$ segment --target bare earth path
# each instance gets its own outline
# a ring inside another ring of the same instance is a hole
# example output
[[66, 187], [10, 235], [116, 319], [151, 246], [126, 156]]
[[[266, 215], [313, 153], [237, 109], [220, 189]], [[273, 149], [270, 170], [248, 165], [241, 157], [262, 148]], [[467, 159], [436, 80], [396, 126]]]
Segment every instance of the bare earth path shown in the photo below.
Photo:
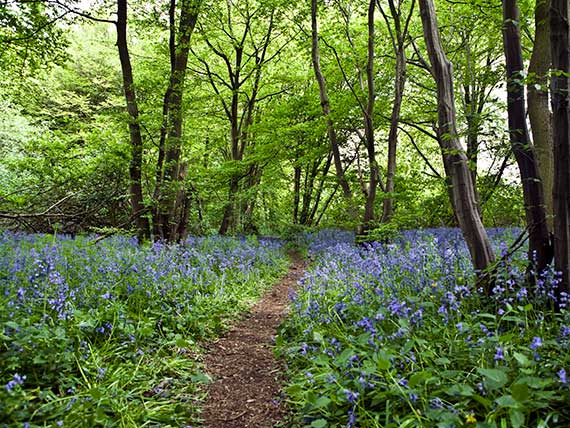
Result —
[[232, 330], [211, 345], [205, 357], [206, 372], [214, 379], [208, 388], [208, 398], [204, 406], [203, 418], [205, 428], [271, 428], [284, 417], [284, 405], [275, 399], [279, 394], [280, 387], [279, 380], [281, 374], [279, 365], [273, 355], [273, 341], [278, 327], [287, 314], [289, 289], [294, 287], [304, 271], [304, 264], [301, 259], [293, 255], [291, 259], [291, 265], [288, 272], [282, 280], [270, 290]]

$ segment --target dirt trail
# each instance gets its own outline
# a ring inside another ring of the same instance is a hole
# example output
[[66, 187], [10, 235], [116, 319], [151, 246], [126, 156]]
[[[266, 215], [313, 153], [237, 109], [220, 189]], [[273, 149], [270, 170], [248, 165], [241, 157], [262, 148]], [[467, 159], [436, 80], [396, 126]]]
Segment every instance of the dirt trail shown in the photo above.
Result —
[[278, 327], [288, 312], [288, 290], [294, 287], [304, 272], [304, 263], [299, 257], [292, 255], [290, 270], [281, 281], [271, 289], [231, 331], [210, 345], [205, 358], [206, 372], [214, 379], [208, 388], [208, 398], [204, 406], [203, 418], [205, 428], [271, 428], [284, 417], [285, 406], [275, 398], [279, 395], [281, 370], [273, 355], [273, 342]]

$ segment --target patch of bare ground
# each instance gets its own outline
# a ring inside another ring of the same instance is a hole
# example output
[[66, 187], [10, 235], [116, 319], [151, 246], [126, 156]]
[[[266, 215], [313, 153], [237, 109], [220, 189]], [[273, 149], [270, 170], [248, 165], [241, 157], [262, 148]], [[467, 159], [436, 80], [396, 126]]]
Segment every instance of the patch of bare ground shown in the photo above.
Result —
[[298, 256], [292, 255], [289, 271], [259, 302], [254, 305], [246, 316], [225, 335], [210, 345], [204, 359], [206, 371], [214, 380], [208, 387], [208, 395], [202, 415], [204, 426], [208, 428], [271, 428], [285, 417], [285, 405], [278, 399], [282, 377], [282, 370], [273, 353], [274, 340], [278, 327], [288, 313], [288, 294], [290, 289], [295, 287], [304, 270], [304, 263]]

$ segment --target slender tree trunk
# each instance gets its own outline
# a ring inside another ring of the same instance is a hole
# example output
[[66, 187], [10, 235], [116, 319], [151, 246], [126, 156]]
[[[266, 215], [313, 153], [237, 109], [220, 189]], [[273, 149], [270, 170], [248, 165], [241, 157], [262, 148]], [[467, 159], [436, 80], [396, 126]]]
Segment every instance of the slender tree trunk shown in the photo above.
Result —
[[299, 210], [300, 198], [301, 176], [302, 171], [301, 167], [296, 165], [294, 168], [294, 196], [293, 209], [294, 207], [293, 216], [293, 223], [298, 225], [299, 221]]
[[464, 99], [466, 111], [467, 133], [467, 148], [466, 153], [468, 160], [472, 179], [474, 186], [475, 197], [479, 211], [479, 215], [481, 216], [481, 211], [480, 198], [477, 186], [478, 168], [479, 141], [480, 125], [480, 114], [477, 110], [476, 94], [472, 92], [471, 84], [464, 85], [465, 92]]
[[191, 36], [194, 30], [198, 17], [201, 0], [182, 0], [178, 33], [179, 37], [174, 56], [174, 66], [172, 70], [167, 91], [169, 96], [165, 96], [167, 117], [166, 140], [164, 158], [164, 174], [162, 186], [163, 197], [160, 202], [160, 221], [162, 228], [162, 236], [168, 240], [177, 240], [176, 231], [179, 230], [178, 223], [183, 219], [175, 217], [178, 210], [177, 201], [184, 201], [185, 197], [179, 198], [179, 192], [183, 191], [180, 170], [180, 161], [182, 138], [183, 115], [182, 106], [186, 73]]
[[383, 203], [383, 210], [382, 223], [389, 222], [393, 214], [393, 203], [394, 199], [393, 195], [395, 188], [394, 184], [396, 169], [396, 155], [398, 139], [398, 129], [405, 85], [406, 79], [406, 61], [405, 52], [402, 40], [398, 47], [396, 54], [396, 70], [394, 86], [394, 100], [391, 114], [389, 135], [388, 136], [388, 159], [385, 190], [386, 194]]
[[527, 87], [528, 99], [528, 117], [530, 122], [534, 143], [536, 158], [540, 177], [543, 184], [547, 224], [551, 232], [553, 225], [553, 165], [554, 161], [552, 147], [552, 114], [550, 110], [548, 86], [548, 75], [551, 63], [549, 14], [550, 0], [537, 0], [535, 11], [535, 36], [533, 50], [528, 69], [530, 82]]
[[231, 231], [234, 227], [236, 223], [235, 216], [236, 212], [235, 208], [237, 195], [239, 190], [239, 179], [236, 177], [232, 177], [230, 180], [229, 190], [228, 191], [228, 200], [224, 208], [223, 217], [218, 233], [221, 235], [225, 235]]
[[562, 281], [558, 289], [558, 296], [562, 292], [570, 293], [570, 122], [570, 36], [568, 0], [551, 0], [550, 18], [552, 65], [553, 72], [552, 83], [553, 135], [554, 173], [554, 242], [555, 264], [556, 270], [562, 273]]
[[314, 71], [319, 87], [320, 101], [322, 110], [326, 121], [327, 131], [332, 152], [336, 172], [336, 176], [345, 198], [350, 201], [353, 197], [348, 183], [344, 174], [336, 132], [330, 114], [330, 102], [328, 96], [325, 79], [322, 73], [320, 63], [320, 53], [318, 37], [317, 14], [317, 0], [311, 0], [312, 49], [312, 62]]
[[314, 224], [316, 215], [322, 196], [325, 185], [326, 179], [330, 170], [332, 162], [332, 154], [328, 154], [327, 160], [323, 169], [321, 173], [321, 177], [317, 188], [315, 197], [313, 202], [313, 206], [304, 224], [309, 225], [309, 226]]
[[375, 96], [374, 66], [375, 30], [375, 17], [376, 0], [370, 0], [368, 7], [368, 45], [366, 70], [367, 80], [367, 101], [366, 108], [364, 112], [364, 124], [367, 150], [369, 167], [369, 177], [366, 195], [366, 199], [363, 222], [360, 233], [363, 234], [372, 227], [372, 223], [375, 218], [375, 205], [377, 189], [379, 181], [379, 166], [376, 159], [373, 116], [374, 112]]
[[121, 66], [124, 92], [129, 116], [129, 127], [131, 147], [131, 156], [129, 169], [130, 183], [129, 187], [132, 215], [136, 222], [139, 241], [142, 241], [150, 237], [150, 228], [148, 219], [144, 214], [145, 208], [143, 200], [142, 183], [142, 175], [143, 143], [139, 121], [139, 115], [133, 76], [132, 66], [128, 49], [127, 36], [127, 0], [117, 0], [117, 20], [116, 24], [117, 32], [117, 44]]
[[[159, 142], [155, 180], [155, 188], [153, 194], [153, 210], [152, 214], [153, 222], [153, 231], [154, 239], [162, 238], [164, 225], [162, 224], [161, 211], [162, 188], [164, 177], [164, 172], [165, 150], [168, 127], [168, 116], [169, 100], [172, 89], [169, 83], [163, 99], [162, 120]], [[169, 41], [170, 73], [174, 75], [174, 69], [176, 61], [176, 30], [175, 26], [176, 8], [176, 0], [170, 0], [169, 9]]]
[[314, 188], [314, 182], [316, 177], [318, 173], [318, 168], [320, 164], [320, 160], [318, 160], [313, 162], [310, 169], [308, 167], [305, 177], [303, 189], [302, 205], [301, 214], [301, 224], [306, 225], [308, 221], [311, 202], [313, 196]]
[[471, 174], [467, 161], [466, 155], [459, 141], [456, 126], [456, 115], [453, 88], [453, 79], [452, 66], [444, 51], [440, 40], [433, 0], [420, 0], [419, 3], [425, 41], [432, 68], [432, 73], [436, 81], [438, 106], [439, 140], [445, 169], [451, 184], [452, 205], [471, 255], [472, 261], [478, 277], [478, 282], [487, 294], [491, 294], [492, 286], [487, 276], [487, 270], [496, 259], [488, 236], [479, 216]]
[[503, 16], [504, 20], [503, 35], [507, 73], [508, 123], [512, 149], [518, 165], [522, 182], [527, 224], [529, 228], [529, 260], [532, 264], [536, 256], [536, 269], [538, 273], [542, 272], [552, 260], [552, 253], [546, 220], [544, 204], [544, 196], [532, 145], [529, 136], [526, 121], [526, 105], [524, 96], [522, 47], [520, 42], [519, 19], [517, 0], [503, 0]]

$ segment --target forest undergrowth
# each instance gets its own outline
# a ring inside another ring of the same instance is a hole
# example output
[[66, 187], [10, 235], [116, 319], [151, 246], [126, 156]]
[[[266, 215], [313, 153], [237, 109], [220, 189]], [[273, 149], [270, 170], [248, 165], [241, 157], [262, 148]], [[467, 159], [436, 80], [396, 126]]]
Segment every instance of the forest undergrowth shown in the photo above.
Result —
[[[0, 341], [0, 427], [86, 427], [185, 426], [197, 424], [206, 384], [211, 381], [200, 362], [203, 344], [221, 333], [284, 273], [288, 262], [285, 249], [295, 247], [312, 261], [291, 298], [291, 312], [276, 337], [277, 354], [287, 363], [288, 383], [283, 390], [291, 413], [289, 424], [294, 427], [482, 427], [562, 427], [570, 424], [568, 370], [570, 366], [570, 321], [564, 294], [560, 314], [552, 311], [558, 277], [552, 269], [539, 276], [535, 290], [526, 286], [526, 255], [523, 248], [503, 260], [498, 267], [493, 297], [486, 298], [473, 287], [474, 276], [466, 246], [455, 228], [403, 232], [387, 242], [355, 245], [353, 234], [336, 230], [297, 234], [290, 242], [257, 238], [191, 238], [179, 245], [153, 244], [139, 247], [133, 239], [118, 236], [93, 244], [92, 238], [4, 233], [0, 236], [0, 275], [3, 284]], [[490, 230], [497, 253], [505, 255], [519, 231], [515, 229]]]
[[328, 231], [306, 235], [304, 243], [313, 262], [293, 299], [292, 313], [282, 328], [278, 343], [279, 353], [288, 361], [290, 382], [286, 391], [297, 418], [293, 425], [312, 428], [335, 427], [439, 427], [443, 428], [466, 427], [488, 428], [505, 427], [564, 427], [570, 424], [568, 370], [570, 366], [570, 323], [566, 295], [562, 294], [560, 314], [553, 311], [554, 291], [559, 280], [552, 269], [540, 275], [535, 289], [526, 286], [526, 255], [523, 249], [508, 257], [508, 246], [520, 231], [510, 229], [490, 230], [496, 250], [504, 257], [499, 265], [492, 297], [486, 298], [474, 286], [474, 274], [466, 246], [457, 229], [406, 231], [390, 242], [355, 245], [353, 234]]

